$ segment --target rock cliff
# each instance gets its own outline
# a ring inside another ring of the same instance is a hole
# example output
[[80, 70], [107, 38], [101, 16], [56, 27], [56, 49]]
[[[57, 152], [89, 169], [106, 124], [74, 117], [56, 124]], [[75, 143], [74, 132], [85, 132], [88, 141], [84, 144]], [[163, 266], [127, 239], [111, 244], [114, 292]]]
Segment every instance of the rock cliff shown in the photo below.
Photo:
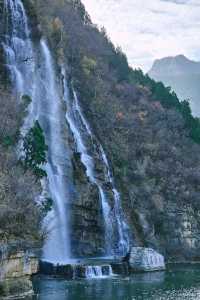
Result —
[[9, 297], [15, 298], [32, 296], [33, 292], [31, 277], [32, 275], [38, 272], [39, 263], [38, 259], [38, 255], [25, 250], [23, 251], [16, 251], [15, 247], [11, 246], [7, 247], [5, 245], [1, 245], [0, 250], [1, 257], [0, 258], [0, 294], [2, 299]]
[[[74, 86], [82, 108], [95, 136], [93, 143], [86, 137], [86, 144], [94, 158], [95, 170], [99, 181], [104, 187], [108, 196], [113, 192], [108, 179], [106, 179], [98, 142], [102, 144], [108, 158], [117, 187], [121, 194], [123, 210], [129, 227], [131, 244], [135, 246], [150, 247], [156, 249], [166, 256], [167, 260], [192, 261], [199, 260], [200, 240], [199, 204], [200, 190], [200, 147], [191, 132], [199, 139], [199, 125], [194, 129], [186, 117], [198, 124], [198, 120], [193, 120], [189, 113], [183, 109], [176, 96], [163, 87], [169, 105], [164, 105], [159, 96], [155, 97], [155, 92], [145, 83], [146, 77], [142, 74], [143, 85], [135, 79], [137, 72], [130, 69], [125, 56], [120, 49], [114, 47], [103, 29], [99, 31], [92, 23], [80, 1], [23, 0], [29, 19], [32, 39], [36, 48], [42, 35], [48, 41], [55, 60], [56, 77], [57, 81], [61, 82], [61, 66], [64, 66], [70, 86], [70, 94]], [[102, 208], [99, 202], [97, 187], [89, 181], [85, 168], [80, 158], [80, 154], [74, 146], [74, 137], [69, 127], [66, 137], [71, 151], [73, 174], [73, 200], [70, 204], [71, 224], [71, 239], [73, 254], [78, 256], [101, 254], [105, 248], [102, 221]], [[179, 109], [170, 103], [172, 97], [176, 99]], [[109, 207], [114, 208], [112, 196]], [[67, 112], [67, 107], [63, 104], [63, 112]], [[60, 95], [64, 91], [60, 83]], [[155, 84], [155, 90], [159, 90], [159, 86]]]

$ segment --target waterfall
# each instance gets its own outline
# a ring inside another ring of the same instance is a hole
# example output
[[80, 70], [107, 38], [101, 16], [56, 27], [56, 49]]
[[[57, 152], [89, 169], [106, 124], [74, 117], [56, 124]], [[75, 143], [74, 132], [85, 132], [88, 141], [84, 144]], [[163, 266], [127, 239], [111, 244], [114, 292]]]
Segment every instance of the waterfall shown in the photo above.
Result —
[[106, 175], [107, 175], [108, 180], [112, 187], [112, 189], [114, 200], [114, 212], [117, 223], [119, 238], [117, 251], [119, 255], [124, 256], [127, 254], [130, 248], [129, 229], [128, 225], [125, 221], [121, 204], [121, 199], [120, 194], [116, 188], [114, 181], [114, 179], [111, 173], [111, 172], [107, 157], [103, 148], [101, 144], [100, 146], [100, 150], [103, 161], [107, 171]]
[[13, 86], [13, 90], [20, 96], [23, 94], [30, 94], [32, 97], [34, 87], [33, 83], [34, 71], [35, 67], [34, 63], [32, 45], [31, 41], [29, 37], [29, 32], [27, 19], [25, 11], [22, 2], [18, 0], [4, 0], [3, 16], [4, 16], [5, 29], [4, 36], [2, 40], [2, 45], [5, 53], [7, 68], [10, 74], [11, 81]]
[[64, 132], [67, 131], [64, 120], [65, 118], [63, 110], [62, 95], [59, 95], [60, 86], [56, 79], [53, 61], [50, 52], [46, 43], [42, 40], [38, 46], [34, 49], [29, 34], [27, 19], [23, 5], [20, 0], [4, 0], [4, 12], [6, 27], [5, 37], [3, 41], [3, 48], [5, 52], [6, 61], [10, 74], [13, 91], [18, 95], [28, 94], [32, 99], [32, 103], [28, 116], [25, 121], [24, 126], [20, 129], [23, 136], [32, 125], [34, 120], [38, 119], [43, 129], [48, 147], [47, 162], [45, 168], [48, 178], [46, 188], [54, 203], [52, 209], [45, 218], [45, 226], [47, 227], [48, 237], [44, 247], [43, 259], [57, 263], [65, 263], [70, 258], [70, 248], [68, 226], [69, 228], [68, 211], [68, 204], [72, 187], [71, 181], [71, 163], [69, 155], [69, 150], [65, 142]]
[[[44, 226], [47, 230], [48, 236], [43, 249], [43, 260], [56, 264], [67, 264], [71, 258], [70, 229], [70, 204], [72, 200], [74, 191], [71, 156], [71, 149], [68, 143], [68, 124], [73, 134], [76, 148], [76, 150], [81, 156], [81, 160], [86, 169], [86, 174], [91, 184], [95, 185], [98, 189], [100, 202], [105, 228], [105, 255], [125, 255], [129, 247], [128, 227], [124, 220], [121, 202], [120, 195], [115, 186], [108, 160], [101, 144], [96, 140], [82, 111], [77, 97], [75, 92], [73, 92], [73, 97], [70, 97], [64, 66], [62, 69], [62, 74], [57, 74], [58, 72], [47, 44], [44, 39], [37, 43], [33, 43], [30, 38], [30, 32], [28, 26], [27, 17], [21, 0], [4, 0], [4, 17], [6, 26], [4, 37], [2, 43], [6, 59], [6, 63], [9, 73], [13, 90], [19, 101], [21, 100], [23, 95], [31, 96], [32, 102], [29, 108], [28, 114], [21, 129], [22, 137], [26, 134], [27, 130], [31, 128], [35, 120], [38, 120], [44, 132], [46, 143], [48, 145], [47, 162], [44, 168], [47, 174], [47, 179], [43, 180], [43, 194], [47, 194], [53, 201], [53, 205], [52, 209], [45, 218], [44, 222]], [[98, 149], [100, 158], [103, 168], [106, 172], [104, 180], [100, 180], [95, 169], [95, 151], [89, 148]], [[114, 202], [113, 208], [111, 210], [110, 200], [104, 185], [107, 181], [111, 184]], [[101, 276], [102, 268], [94, 267], [88, 268], [88, 276]], [[116, 226], [118, 238], [117, 247], [113, 245], [113, 237], [116, 231]], [[67, 107], [67, 113], [64, 109], [64, 103]], [[63, 96], [63, 86], [64, 88], [64, 99]]]
[[[101, 144], [98, 145], [100, 150], [102, 161], [106, 168], [107, 172], [107, 179], [111, 185], [114, 199], [114, 216], [112, 216], [111, 209], [107, 198], [101, 183], [97, 179], [95, 174], [93, 157], [88, 153], [88, 150], [84, 141], [84, 133], [86, 133], [90, 138], [93, 142], [93, 135], [89, 125], [83, 114], [76, 94], [73, 89], [73, 100], [69, 95], [65, 72], [63, 67], [62, 71], [64, 82], [65, 99], [67, 103], [67, 109], [66, 118], [68, 122], [75, 139], [77, 147], [77, 151], [81, 154], [81, 160], [86, 168], [87, 175], [92, 183], [96, 184], [98, 188], [101, 201], [102, 208], [105, 226], [105, 235], [107, 250], [107, 254], [111, 255], [115, 254], [124, 256], [123, 255], [127, 254], [129, 247], [129, 241], [128, 226], [124, 220], [122, 211], [120, 195], [115, 186], [113, 177], [112, 177], [108, 161], [105, 153]], [[117, 223], [117, 227], [119, 238], [117, 249], [114, 249], [112, 245], [113, 225], [115, 221], [116, 218]], [[81, 129], [82, 129], [86, 132], [82, 132]]]
[[[129, 250], [130, 246], [129, 233], [129, 229], [127, 223], [126, 223], [123, 215], [123, 211], [121, 205], [121, 199], [120, 194], [117, 190], [114, 182], [114, 178], [112, 177], [110, 168], [106, 154], [101, 144], [99, 142], [99, 147], [101, 155], [102, 161], [103, 162], [105, 166], [107, 171], [107, 178], [112, 187], [113, 196], [114, 198], [114, 218], [116, 219], [117, 223], [119, 238], [118, 245], [117, 249], [114, 250], [114, 254], [117, 254], [122, 256], [127, 254]], [[89, 125], [83, 114], [76, 94], [74, 90], [73, 92], [74, 100], [74, 104], [75, 108], [78, 113], [85, 128], [89, 136], [93, 139], [93, 135]], [[111, 208], [108, 205], [105, 207], [104, 218], [111, 217], [110, 212], [107, 210]], [[105, 193], [104, 195], [103, 190], [101, 187], [100, 192], [101, 193], [102, 193], [101, 197], [105, 197]], [[107, 202], [106, 198], [104, 202]], [[110, 228], [109, 225], [108, 228]]]
[[[112, 251], [111, 241], [113, 232], [112, 224], [110, 216], [111, 209], [109, 205], [108, 200], [104, 191], [101, 184], [96, 177], [94, 166], [94, 161], [92, 156], [90, 155], [84, 140], [83, 134], [80, 127], [82, 125], [86, 131], [87, 135], [92, 139], [92, 134], [88, 124], [82, 114], [75, 92], [74, 93], [74, 99], [71, 99], [68, 88], [67, 83], [65, 72], [63, 67], [62, 71], [64, 82], [64, 98], [67, 104], [67, 109], [66, 118], [74, 137], [77, 149], [77, 150], [81, 155], [81, 160], [86, 169], [86, 172], [90, 182], [96, 185], [98, 189], [99, 193], [99, 197], [101, 201], [102, 210], [104, 219], [105, 229], [106, 256], [107, 255], [113, 254]], [[79, 126], [79, 121], [81, 123]]]
[[62, 135], [64, 114], [63, 115], [62, 99], [59, 95], [58, 88], [56, 84], [56, 79], [53, 61], [49, 50], [44, 40], [41, 40], [41, 51], [44, 64], [43, 63], [42, 81], [44, 89], [43, 94], [44, 98], [39, 97], [41, 104], [39, 115], [39, 120], [44, 130], [47, 144], [49, 149], [48, 156], [48, 162], [45, 168], [48, 176], [50, 194], [55, 203], [53, 209], [47, 216], [47, 221], [50, 222], [50, 233], [44, 248], [44, 259], [52, 262], [64, 264], [70, 256], [70, 249], [69, 234], [68, 230], [69, 226], [68, 213], [67, 209], [68, 207], [70, 196], [70, 187], [69, 185], [71, 181], [69, 172], [71, 168], [70, 163], [70, 158], [68, 155], [69, 151], [65, 145], [64, 136]]

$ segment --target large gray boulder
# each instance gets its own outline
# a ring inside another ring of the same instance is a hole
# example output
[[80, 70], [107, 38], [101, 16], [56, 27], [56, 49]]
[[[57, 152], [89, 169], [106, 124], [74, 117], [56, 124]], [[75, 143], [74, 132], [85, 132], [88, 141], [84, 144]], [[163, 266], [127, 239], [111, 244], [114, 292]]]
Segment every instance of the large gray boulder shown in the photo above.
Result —
[[129, 263], [130, 267], [132, 270], [133, 271], [152, 271], [165, 270], [165, 264], [163, 255], [160, 254], [154, 250], [150, 248], [136, 247], [132, 247], [130, 254]]

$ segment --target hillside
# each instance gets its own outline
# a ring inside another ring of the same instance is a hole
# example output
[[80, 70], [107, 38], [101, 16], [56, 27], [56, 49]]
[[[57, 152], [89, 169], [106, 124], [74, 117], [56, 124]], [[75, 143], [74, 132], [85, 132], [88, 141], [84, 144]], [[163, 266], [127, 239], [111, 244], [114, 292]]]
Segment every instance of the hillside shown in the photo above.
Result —
[[[199, 204], [200, 186], [200, 124], [198, 119], [193, 118], [187, 101], [181, 103], [175, 93], [161, 83], [157, 83], [139, 70], [133, 70], [129, 67], [125, 54], [113, 46], [104, 29], [99, 30], [94, 26], [80, 1], [57, 0], [23, 0], [27, 12], [36, 62], [35, 66], [39, 79], [37, 83], [38, 98], [34, 98], [33, 105], [38, 101], [37, 113], [50, 150], [47, 156], [48, 161], [47, 176], [52, 175], [49, 187], [60, 187], [59, 183], [66, 183], [62, 209], [70, 215], [70, 223], [71, 252], [75, 255], [96, 255], [105, 250], [105, 230], [102, 225], [102, 205], [99, 201], [98, 188], [102, 188], [108, 197], [112, 213], [116, 217], [120, 210], [116, 211], [112, 191], [112, 182], [105, 173], [105, 160], [103, 165], [100, 145], [102, 145], [108, 159], [116, 186], [121, 195], [123, 212], [129, 228], [131, 245], [149, 246], [158, 250], [166, 256], [167, 260], [199, 260], [200, 240]], [[65, 116], [73, 107], [65, 103], [60, 104], [60, 99], [64, 98], [63, 76], [66, 75], [69, 86], [70, 99], [73, 99], [73, 89], [75, 89], [84, 115], [92, 131], [92, 139], [89, 131], [84, 131], [86, 126], [80, 115], [73, 117], [80, 129], [80, 136], [70, 127], [69, 115], [66, 123]], [[90, 181], [91, 175], [81, 159], [86, 150], [93, 158], [95, 179]], [[51, 51], [55, 74], [47, 72], [51, 58], [44, 41], [48, 44]], [[9, 86], [8, 75], [3, 72], [1, 77], [4, 85]], [[56, 91], [51, 99], [42, 95], [51, 92], [52, 85]], [[119, 233], [114, 229], [113, 245], [117, 243]], [[80, 137], [85, 141], [85, 148], [80, 146]], [[51, 196], [60, 197], [60, 193], [51, 192]], [[48, 55], [48, 60], [43, 59], [43, 51]], [[1, 52], [1, 61], [5, 62], [5, 55]], [[53, 180], [59, 176], [59, 180], [57, 186]], [[64, 150], [65, 155], [59, 152], [59, 156], [54, 152]], [[56, 88], [51, 84], [56, 82]], [[54, 236], [56, 243], [58, 235]], [[51, 103], [55, 104], [52, 110]], [[25, 57], [23, 62], [29, 58]], [[56, 163], [52, 163], [54, 158]]]

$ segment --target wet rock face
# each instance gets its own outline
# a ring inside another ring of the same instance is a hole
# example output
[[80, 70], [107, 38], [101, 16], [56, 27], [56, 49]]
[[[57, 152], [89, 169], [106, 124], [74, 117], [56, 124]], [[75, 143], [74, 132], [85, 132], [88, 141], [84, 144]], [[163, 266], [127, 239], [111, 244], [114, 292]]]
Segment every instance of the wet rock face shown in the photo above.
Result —
[[15, 253], [10, 254], [5, 251], [1, 251], [0, 270], [0, 297], [6, 297], [13, 296], [11, 297], [27, 296], [32, 294], [33, 292], [31, 278], [30, 280], [31, 275], [36, 274], [38, 271], [39, 264], [38, 259], [35, 255], [27, 251], [19, 251]]
[[125, 276], [131, 275], [130, 274], [130, 270], [131, 272], [129, 265], [127, 261], [122, 261], [124, 262], [114, 262], [111, 264], [112, 268], [114, 274]]
[[[103, 143], [104, 148], [111, 161], [116, 181], [122, 196], [123, 206], [128, 222], [133, 233], [136, 246], [151, 247], [164, 254], [167, 260], [174, 261], [191, 261], [200, 260], [200, 226], [199, 219], [200, 209], [199, 204], [200, 186], [199, 165], [200, 167], [199, 145], [192, 142], [184, 128], [183, 118], [173, 109], [168, 110], [149, 99], [145, 92], [140, 90], [141, 94], [135, 99], [126, 100], [126, 105], [120, 106], [124, 97], [121, 93], [121, 99], [113, 96], [113, 100], [109, 102], [102, 98], [98, 100], [104, 109], [104, 115], [97, 120], [94, 116], [98, 111], [93, 103], [92, 114], [87, 116], [95, 128]], [[120, 107], [124, 118], [119, 120], [115, 118], [115, 107]], [[85, 98], [85, 107], [92, 106]], [[109, 123], [109, 132], [104, 130]], [[113, 120], [107, 113], [113, 114]]]
[[78, 154], [74, 154], [73, 160], [74, 178], [74, 183], [76, 190], [74, 193], [73, 200], [71, 204], [71, 233], [72, 255], [75, 257], [87, 256], [100, 255], [104, 252], [104, 244], [105, 246], [103, 227], [104, 229], [101, 207], [99, 204], [99, 196], [97, 187], [95, 185], [90, 183], [86, 175], [86, 171], [83, 165], [80, 160], [80, 156]]
[[154, 250], [150, 248], [137, 247], [133, 247], [131, 250], [130, 254], [129, 263], [131, 270], [136, 272], [143, 271], [152, 271], [165, 270], [165, 264], [163, 255], [160, 254]]

